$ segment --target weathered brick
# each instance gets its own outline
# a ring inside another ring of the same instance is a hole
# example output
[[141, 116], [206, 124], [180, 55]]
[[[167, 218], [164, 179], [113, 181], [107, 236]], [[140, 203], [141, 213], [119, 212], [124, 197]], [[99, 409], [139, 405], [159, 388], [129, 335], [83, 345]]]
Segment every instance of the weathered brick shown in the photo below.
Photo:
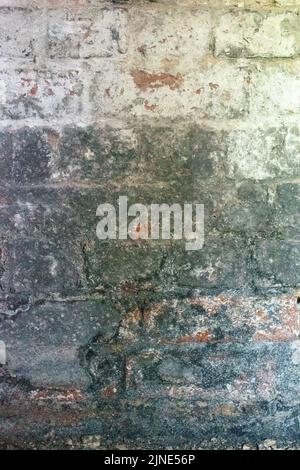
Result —
[[51, 58], [64, 58], [68, 57], [77, 58], [104, 57], [110, 57], [125, 53], [127, 49], [127, 32], [126, 28], [127, 20], [127, 15], [125, 10], [121, 9], [92, 9], [87, 8], [77, 11], [63, 10], [50, 10], [48, 27], [49, 41], [49, 53]]
[[130, 311], [122, 320], [119, 331], [119, 339], [124, 341], [139, 342], [141, 337], [152, 344], [192, 344], [205, 343], [210, 344], [231, 342], [244, 343], [251, 341], [272, 341], [277, 342], [297, 340], [300, 327], [298, 306], [296, 297], [284, 295], [276, 297], [234, 296], [227, 294], [222, 294], [214, 296], [199, 296], [195, 294], [190, 297], [182, 300], [177, 298], [173, 300], [164, 299], [160, 302], [153, 303], [143, 308], [136, 308]]
[[137, 153], [135, 131], [131, 128], [116, 128], [92, 126], [84, 128], [74, 126], [72, 127], [65, 127], [60, 131], [44, 127], [38, 127], [32, 128], [26, 127], [16, 130], [9, 128], [1, 129], [0, 138], [1, 171], [0, 178], [3, 184], [9, 182], [15, 184], [22, 184], [45, 183], [63, 181], [90, 181], [98, 182], [112, 177], [119, 178], [121, 172], [129, 176], [135, 173], [141, 174], [140, 159]]
[[[192, 187], [192, 181], [194, 177], [205, 178], [225, 174], [224, 162], [227, 149], [225, 133], [203, 128], [193, 125], [175, 129], [169, 126], [150, 126], [142, 125], [138, 127], [127, 127], [123, 128], [91, 126], [86, 128], [66, 127], [57, 137], [56, 154], [51, 163], [51, 177], [52, 181], [84, 180], [98, 182], [103, 180], [114, 179], [118, 180], [120, 176], [135, 179], [146, 184], [169, 180], [179, 181], [185, 178], [189, 179]], [[47, 131], [51, 138], [50, 130]]]
[[[250, 116], [255, 119], [259, 116], [270, 116], [278, 120], [283, 114], [288, 116], [299, 113], [300, 105], [299, 82], [300, 82], [299, 73], [299, 63], [296, 59], [295, 61], [276, 61], [255, 67], [251, 75], [251, 80], [249, 89], [250, 111]], [[264, 99], [268, 95], [268, 100]]]
[[43, 118], [54, 118], [71, 115], [78, 115], [81, 111], [81, 97], [83, 86], [80, 72], [76, 71], [56, 72], [19, 69], [12, 72], [2, 71], [0, 75], [0, 87], [2, 91], [2, 101], [0, 107], [0, 116], [2, 119]]
[[[31, 241], [24, 245], [20, 242], [15, 261], [9, 270], [14, 273], [11, 281], [18, 291], [29, 290], [39, 285], [41, 290], [51, 291], [78, 288], [87, 281], [90, 288], [105, 283], [116, 284], [130, 280], [139, 281], [150, 281], [156, 284], [160, 282], [160, 271], [162, 263], [171, 251], [172, 246], [170, 241], [161, 242], [157, 241], [152, 242], [108, 240], [101, 243], [96, 236], [96, 228], [98, 221], [96, 210], [99, 204], [109, 201], [117, 206], [118, 197], [125, 194], [129, 196], [128, 205], [137, 201], [146, 204], [164, 202], [168, 190], [171, 200], [181, 200], [180, 194], [176, 185], [168, 189], [168, 186], [156, 189], [151, 187], [131, 188], [130, 192], [126, 186], [122, 188], [82, 189], [61, 188], [33, 189], [2, 191], [3, 205], [0, 209], [0, 215], [2, 223], [0, 234], [11, 240], [13, 247], [15, 237], [30, 237]], [[165, 279], [173, 279], [172, 271], [167, 267], [162, 272]], [[39, 262], [44, 273], [37, 283], [37, 275]], [[114, 257], [117, 249], [119, 254], [118, 258]], [[51, 275], [51, 266], [56, 267]], [[65, 262], [67, 267], [62, 271]], [[172, 199], [174, 194], [178, 199]]]
[[155, 7], [141, 12], [141, 8], [129, 10], [131, 19], [129, 54], [132, 60], [139, 69], [145, 69], [173, 73], [179, 72], [184, 73], [190, 69], [194, 69], [194, 61], [202, 60], [209, 51], [211, 36], [210, 12], [196, 9], [190, 11], [187, 9], [169, 8], [163, 11]]
[[[130, 243], [130, 241], [124, 242], [110, 240], [106, 242], [100, 241], [96, 241], [92, 246], [86, 245], [84, 250], [85, 258], [85, 269], [88, 273], [88, 282], [90, 286], [97, 286], [103, 284], [115, 284], [133, 281], [149, 281], [154, 284], [158, 284], [161, 266], [170, 249], [167, 243]], [[115, 256], [117, 250], [118, 257]]]
[[274, 194], [273, 197], [273, 202], [275, 209], [277, 227], [281, 236], [296, 241], [300, 239], [300, 209], [299, 205], [300, 195], [300, 188], [298, 183], [282, 183], [277, 186], [275, 190], [273, 189]]
[[[134, 93], [130, 90], [128, 86], [126, 74], [122, 65], [114, 61], [106, 61], [101, 64], [101, 69], [95, 73], [90, 89], [90, 101], [92, 104], [93, 113], [98, 113], [98, 115], [119, 115], [124, 111], [128, 111], [134, 98]], [[124, 92], [126, 88], [126, 94]]]
[[70, 246], [59, 246], [56, 242], [37, 240], [36, 239], [30, 240], [12, 240], [7, 245], [6, 250], [8, 254], [8, 260], [5, 267], [6, 275], [9, 284], [8, 289], [17, 292], [46, 292], [66, 291], [78, 288], [84, 285], [83, 264], [80, 248], [74, 244]]
[[257, 182], [252, 180], [246, 180], [239, 183], [235, 183], [235, 187], [232, 189], [232, 183], [227, 185], [222, 185], [222, 190], [215, 189], [211, 196], [212, 201], [218, 200], [218, 204], [214, 204], [212, 209], [206, 205], [207, 209], [207, 226], [212, 227], [220, 233], [226, 233], [230, 232], [236, 236], [248, 238], [250, 236], [262, 238], [273, 236], [277, 229], [277, 219], [274, 206], [270, 202], [268, 196], [268, 187], [266, 183]]
[[99, 220], [96, 216], [96, 210], [99, 204], [110, 201], [117, 209], [119, 195], [128, 195], [128, 206], [137, 201], [147, 205], [154, 201], [158, 203], [163, 203], [166, 194], [176, 202], [180, 202], [182, 196], [174, 186], [169, 185], [156, 186], [146, 185], [142, 187], [137, 186], [130, 188], [126, 187], [126, 183], [122, 186], [116, 186], [120, 183], [112, 181], [112, 185], [92, 188], [64, 186], [21, 188], [5, 188], [0, 190], [0, 195], [2, 203], [0, 208], [4, 223], [1, 228], [6, 237], [13, 238], [17, 235], [39, 239], [39, 237], [48, 237], [52, 242], [64, 238], [71, 241], [85, 242], [89, 239], [93, 244], [96, 240], [96, 226]]
[[[221, 177], [225, 172], [224, 162], [225, 161], [227, 149], [225, 132], [200, 127], [195, 125], [191, 125], [181, 128], [178, 126], [175, 128], [168, 126], [145, 126], [136, 133], [138, 142], [137, 148], [140, 158], [141, 169], [146, 178], [155, 180], [168, 179], [182, 180], [183, 177], [190, 177], [191, 183], [197, 178], [202, 179], [209, 178], [217, 175]], [[197, 186], [195, 183], [194, 190], [194, 194], [197, 194]]]
[[224, 13], [220, 16], [216, 30], [215, 50], [216, 56], [241, 57], [293, 57], [299, 52], [299, 45], [297, 39], [297, 30], [298, 20], [297, 13], [289, 12], [283, 13], [239, 11]]
[[287, 287], [298, 287], [300, 283], [299, 268], [299, 244], [295, 241], [279, 240], [265, 240], [257, 243], [254, 253], [254, 257], [257, 265], [256, 270], [256, 285], [262, 287], [278, 287], [282, 286]]
[[[217, 190], [218, 184], [207, 184], [205, 178], [200, 192], [189, 194], [189, 185], [182, 193], [178, 192], [176, 182], [174, 187], [162, 186], [161, 191], [150, 187], [116, 189], [109, 187], [97, 190], [63, 188], [22, 190], [16, 193], [12, 190], [6, 192], [2, 191], [3, 205], [0, 211], [1, 223], [1, 234], [9, 239], [17, 235], [34, 237], [38, 241], [41, 237], [59, 245], [63, 238], [70, 241], [63, 248], [68, 251], [68, 256], [81, 265], [84, 260], [84, 270], [90, 285], [95, 286], [104, 282], [117, 283], [128, 280], [152, 280], [154, 284], [162, 281], [205, 288], [222, 286], [224, 287], [247, 286], [251, 279], [251, 268], [247, 244], [243, 241], [212, 239], [208, 236], [211, 229], [215, 230], [219, 235], [223, 232], [239, 233], [239, 237], [262, 233], [266, 230], [264, 226], [265, 218], [260, 215], [259, 205], [256, 214], [257, 203], [254, 197], [249, 204], [244, 202], [239, 214], [245, 218], [250, 212], [251, 220], [240, 219], [241, 227], [237, 226], [236, 210], [233, 205], [236, 193], [227, 186], [228, 195]], [[193, 201], [197, 193], [198, 201], [205, 204], [206, 218], [205, 226], [207, 241], [204, 248], [200, 252], [187, 253], [184, 249], [184, 242], [179, 242], [173, 246], [171, 242], [112, 241], [100, 242], [96, 237], [96, 227], [97, 223], [96, 210], [99, 204], [108, 201], [117, 205], [118, 196], [124, 194], [130, 196], [129, 203], [138, 201], [147, 205], [153, 202], [161, 203], [166, 201], [166, 190], [172, 202]], [[212, 203], [219, 193], [224, 200], [217, 205]], [[63, 288], [65, 280], [59, 286], [59, 278], [55, 284], [57, 289]], [[118, 260], [114, 257], [117, 249], [119, 254]], [[221, 264], [219, 260], [221, 252], [223, 260]], [[230, 219], [231, 208], [234, 214]], [[66, 277], [71, 275], [66, 271]], [[266, 205], [265, 213], [268, 214]]]
[[3, 173], [1, 170], [1, 179], [3, 185], [9, 182], [16, 184], [23, 184], [44, 182], [50, 179], [50, 163], [53, 156], [52, 148], [49, 143], [47, 134], [49, 134], [51, 130], [43, 129], [35, 129], [25, 128], [14, 132], [9, 129], [3, 130], [0, 136], [1, 148], [0, 152], [1, 156], [1, 169], [3, 166]]
[[253, 275], [249, 249], [246, 242], [242, 239], [218, 238], [211, 238], [206, 235], [204, 245], [202, 249], [197, 251], [181, 252], [179, 246], [173, 253], [174, 258], [173, 263], [176, 267], [177, 280], [178, 284], [182, 286], [207, 289], [211, 288], [230, 289], [246, 288], [250, 286]]
[[138, 172], [138, 162], [139, 158], [136, 152], [136, 138], [134, 129], [130, 128], [119, 129], [107, 126], [103, 128], [95, 126], [91, 126], [86, 128], [79, 128], [74, 126], [64, 128], [57, 140], [57, 157], [53, 162], [51, 170], [51, 181], [85, 180], [98, 182], [106, 179], [117, 178], [122, 174], [123, 178]]
[[39, 11], [31, 11], [28, 9], [20, 9], [0, 8], [0, 56], [7, 58], [28, 58], [32, 60], [34, 58], [38, 55], [42, 56], [46, 37], [46, 18], [43, 18]]
[[110, 339], [115, 333], [119, 319], [119, 313], [113, 306], [100, 300], [89, 300], [91, 301], [69, 303], [49, 302], [39, 306], [32, 306], [27, 312], [19, 313], [17, 324], [14, 318], [7, 319], [0, 324], [0, 336], [5, 342], [7, 349], [7, 359], [10, 373], [18, 377], [23, 377], [30, 381], [35, 387], [41, 387], [48, 386], [53, 388], [74, 386], [79, 388], [87, 386], [90, 382], [89, 376], [80, 365], [79, 349], [84, 346], [94, 337], [101, 335], [103, 341]]
[[39, 240], [42, 238], [56, 242], [63, 239], [78, 240], [78, 235], [80, 232], [80, 218], [78, 215], [78, 207], [72, 206], [71, 201], [77, 200], [73, 193], [68, 189], [37, 187], [32, 186], [32, 189], [20, 189], [6, 188], [0, 190], [0, 196], [2, 203], [0, 209], [0, 216], [1, 222], [0, 235], [6, 240], [12, 240], [17, 237], [22, 238], [29, 238]]
[[126, 116], [131, 115], [135, 117], [144, 116], [159, 116], [167, 118], [173, 118], [177, 116], [188, 116], [200, 118], [210, 118], [218, 120], [226, 118], [238, 118], [245, 115], [248, 109], [248, 101], [247, 96], [249, 84], [248, 71], [242, 67], [222, 62], [209, 62], [205, 68], [191, 71], [184, 74], [137, 68], [133, 67], [129, 70], [123, 65], [112, 63], [105, 63], [97, 73], [91, 86], [90, 99], [93, 104], [93, 111], [98, 116], [110, 116], [117, 115]]
[[268, 128], [264, 127], [252, 130], [233, 131], [229, 133], [228, 142], [228, 174], [231, 178], [238, 179], [250, 179], [261, 180], [269, 178], [284, 177], [299, 177], [299, 169], [297, 163], [299, 160], [299, 129], [295, 127], [288, 128], [284, 127], [274, 127]]
[[[135, 392], [139, 397], [141, 393], [148, 398], [169, 397], [174, 399], [204, 400], [227, 403], [237, 402], [245, 404], [254, 401], [272, 401], [282, 394], [287, 398], [297, 393], [299, 376], [296, 364], [292, 362], [293, 350], [289, 344], [282, 343], [278, 345], [263, 343], [258, 347], [251, 345], [246, 346], [235, 344], [212, 345], [200, 344], [192, 346], [182, 345], [178, 355], [178, 347], [170, 346], [154, 350], [148, 348], [136, 355], [132, 354], [127, 360], [127, 388], [132, 397]], [[292, 381], [286, 380], [291, 374], [295, 374]]]

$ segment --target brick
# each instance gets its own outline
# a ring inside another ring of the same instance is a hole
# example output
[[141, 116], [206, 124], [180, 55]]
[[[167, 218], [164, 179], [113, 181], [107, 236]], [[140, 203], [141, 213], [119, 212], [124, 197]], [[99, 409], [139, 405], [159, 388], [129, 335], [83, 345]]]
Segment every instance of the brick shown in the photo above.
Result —
[[[69, 260], [83, 270], [90, 286], [95, 286], [107, 282], [116, 284], [130, 280], [135, 281], [151, 280], [152, 283], [169, 282], [185, 286], [209, 288], [216, 287], [232, 288], [237, 285], [241, 287], [246, 286], [251, 282], [251, 274], [250, 253], [247, 244], [241, 240], [221, 240], [221, 231], [234, 233], [239, 231], [238, 236], [248, 237], [250, 229], [255, 233], [264, 233], [264, 223], [267, 219], [257, 211], [257, 221], [253, 222], [253, 213], [251, 221], [244, 221], [245, 226], [236, 227], [237, 220], [229, 216], [232, 205], [229, 195], [227, 217], [221, 201], [217, 207], [211, 203], [219, 193], [212, 192], [212, 186], [204, 184], [202, 189], [204, 194], [208, 193], [209, 199], [198, 198], [203, 203], [210, 203], [206, 209], [207, 224], [205, 225], [207, 240], [204, 248], [198, 252], [188, 253], [184, 250], [184, 242], [179, 242], [174, 246], [168, 242], [152, 241], [144, 242], [116, 241], [110, 240], [103, 242], [97, 241], [95, 232], [97, 223], [96, 210], [99, 204], [108, 201], [116, 205], [119, 194], [129, 194], [125, 188], [108, 192], [108, 188], [100, 190], [76, 189], [47, 189], [25, 190], [3, 194], [8, 203], [0, 209], [1, 225], [1, 234], [9, 239], [17, 236], [28, 236], [39, 242], [41, 236], [53, 244], [57, 243], [59, 256], [61, 248], [68, 253]], [[166, 201], [166, 186], [161, 192], [143, 188], [131, 192], [129, 203], [137, 201], [146, 204], [153, 202], [160, 203]], [[74, 286], [71, 272], [67, 270], [60, 284], [59, 278], [52, 279], [54, 284], [50, 289], [63, 289], [65, 284], [70, 287]], [[179, 193], [176, 185], [169, 194], [170, 201], [182, 203], [183, 197], [191, 202], [194, 198], [191, 193], [189, 198]], [[213, 239], [207, 235], [212, 228], [219, 231], [219, 238]], [[253, 200], [252, 205], [245, 205], [245, 215], [258, 204]], [[68, 242], [61, 246], [63, 238]], [[114, 257], [117, 249], [119, 254], [118, 258]], [[222, 262], [218, 259], [222, 252]], [[27, 270], [28, 277], [32, 272]]]
[[50, 11], [48, 27], [49, 43], [49, 53], [51, 58], [68, 58], [114, 57], [126, 53], [127, 47], [127, 32], [126, 28], [127, 20], [127, 15], [125, 10], [121, 9], [92, 9], [86, 8], [83, 10], [54, 10]]
[[218, 120], [226, 118], [237, 118], [245, 115], [248, 110], [247, 92], [248, 88], [248, 71], [234, 65], [221, 62], [212, 63], [204, 70], [193, 71], [187, 74], [164, 72], [134, 68], [129, 70], [116, 64], [106, 64], [96, 75], [90, 90], [90, 99], [93, 104], [93, 111], [98, 116], [131, 115], [135, 117], [144, 116], [159, 116], [167, 118], [172, 118], [176, 116], [191, 116], [199, 118], [210, 118]]
[[[207, 206], [207, 226], [211, 227], [221, 233], [226, 233], [230, 232], [236, 236], [248, 238], [250, 236], [262, 238], [272, 237], [276, 233], [278, 225], [275, 208], [268, 199], [268, 185], [264, 182], [258, 182], [251, 180], [245, 180], [236, 184], [232, 189], [232, 184], [227, 186], [222, 185], [222, 190], [218, 191], [217, 187], [211, 195], [212, 202]], [[218, 204], [213, 204], [214, 199], [218, 201]]]
[[[128, 282], [142, 282], [149, 281], [153, 284], [157, 284], [159, 280], [160, 267], [167, 254], [170, 249], [167, 243], [163, 244], [159, 243], [149, 242], [147, 244], [116, 241], [110, 240], [107, 242], [97, 240], [90, 248], [88, 244], [85, 249], [85, 265], [88, 272], [88, 282], [90, 286], [97, 286], [103, 284], [116, 284]], [[118, 252], [118, 258], [114, 257], [117, 250]]]
[[[82, 251], [83, 246], [87, 241], [96, 239], [96, 227], [98, 220], [96, 216], [96, 210], [99, 204], [106, 201], [107, 193], [104, 189], [98, 189], [90, 190], [86, 188], [73, 188], [69, 186], [60, 188], [46, 189], [42, 188], [37, 190], [27, 191], [23, 191], [21, 202], [28, 203], [33, 205], [37, 204], [38, 209], [37, 214], [46, 210], [45, 217], [37, 221], [39, 224], [44, 223], [41, 233], [45, 233], [49, 239], [56, 242], [60, 239], [64, 239], [69, 243], [70, 255], [80, 250], [80, 258], [83, 256]], [[32, 216], [31, 220], [35, 229], [35, 218]], [[28, 231], [31, 228], [29, 222]], [[37, 237], [39, 233], [37, 230]]]
[[6, 244], [6, 249], [9, 259], [5, 266], [6, 275], [6, 279], [9, 279], [9, 288], [18, 293], [27, 292], [44, 293], [64, 291], [72, 290], [84, 285], [83, 262], [80, 248], [74, 244], [71, 246], [64, 246], [60, 245], [54, 241], [30, 239], [21, 240], [13, 240]]
[[136, 147], [136, 137], [133, 128], [116, 128], [92, 126], [80, 127], [64, 127], [59, 133], [57, 130], [45, 127], [38, 127], [32, 128], [26, 127], [16, 130], [5, 128], [1, 130], [0, 135], [1, 174], [0, 178], [3, 183], [24, 184], [37, 184], [62, 181], [90, 181], [99, 182], [112, 177], [118, 178], [120, 174], [130, 176], [140, 170]]
[[[127, 376], [127, 389], [131, 396], [143, 394], [148, 398], [168, 397], [174, 399], [205, 400], [209, 401], [246, 404], [255, 401], [273, 401], [279, 393], [291, 397], [298, 389], [297, 381], [299, 374], [291, 360], [294, 353], [290, 345], [283, 343], [275, 345], [266, 343], [262, 343], [259, 347], [252, 345], [247, 346], [232, 344], [214, 346], [208, 347], [205, 343], [193, 346], [181, 346], [179, 355], [178, 347], [170, 346], [154, 350], [145, 347], [143, 352], [128, 357], [127, 362], [128, 369]], [[286, 378], [291, 374], [296, 374], [291, 381]]]
[[[129, 191], [126, 187], [115, 189], [114, 186], [100, 189], [45, 188], [2, 191], [4, 205], [0, 208], [1, 234], [11, 241], [13, 250], [16, 237], [30, 237], [30, 242], [18, 241], [16, 256], [11, 251], [11, 258], [16, 260], [10, 265], [11, 281], [17, 292], [27, 291], [36, 287], [43, 291], [61, 291], [79, 288], [87, 284], [93, 288], [103, 284], [117, 284], [128, 281], [150, 281], [155, 284], [160, 283], [160, 266], [171, 251], [171, 241], [140, 242], [113, 240], [99, 241], [96, 236], [96, 228], [98, 221], [96, 210], [99, 204], [109, 201], [117, 207], [118, 195], [129, 195], [128, 205], [137, 201], [145, 204], [165, 202], [168, 186], [161, 188], [133, 188]], [[182, 202], [182, 197], [176, 185], [169, 190], [169, 200]], [[163, 277], [172, 279], [173, 273], [166, 268], [163, 272]], [[43, 276], [37, 277], [38, 265], [43, 272]], [[114, 257], [117, 249], [119, 254], [118, 258]]]
[[263, 180], [268, 178], [285, 177], [299, 177], [299, 172], [298, 165], [299, 131], [297, 127], [285, 128], [287, 127], [274, 127], [268, 128], [265, 127], [252, 130], [234, 131], [229, 134], [228, 143], [228, 173], [229, 177], [237, 179], [248, 179]]
[[297, 340], [300, 328], [298, 306], [296, 297], [286, 295], [264, 298], [252, 296], [232, 296], [228, 294], [223, 294], [208, 296], [199, 296], [195, 294], [187, 299], [164, 299], [159, 302], [151, 303], [142, 309], [136, 308], [128, 312], [121, 322], [119, 332], [119, 339], [128, 342], [139, 342], [146, 332], [148, 342], [154, 344], [163, 344], [186, 345], [228, 343], [226, 342], [241, 343], [268, 341], [278, 342], [293, 341]]
[[131, 20], [129, 54], [132, 61], [141, 69], [156, 70], [175, 74], [178, 72], [184, 73], [193, 67], [195, 60], [202, 60], [209, 51], [211, 36], [211, 28], [209, 12], [195, 9], [190, 11], [186, 9], [182, 10], [177, 8], [162, 10], [156, 7], [148, 10], [132, 9], [130, 11]]
[[299, 48], [296, 35], [298, 20], [297, 13], [289, 12], [283, 13], [261, 12], [252, 12], [238, 11], [236, 12], [223, 13], [219, 20], [216, 30], [215, 50], [216, 56], [239, 57], [294, 57], [298, 52]]
[[276, 191], [274, 199], [274, 203], [278, 212], [280, 216], [284, 219], [285, 215], [288, 218], [292, 216], [297, 216], [299, 212], [299, 198], [300, 188], [299, 184], [295, 183], [288, 183], [280, 182], [276, 187]]
[[1, 167], [3, 167], [3, 173], [1, 170], [1, 181], [4, 183], [22, 184], [39, 183], [49, 180], [50, 176], [50, 163], [53, 156], [52, 148], [49, 144], [47, 136], [47, 129], [35, 129], [25, 128], [17, 131], [3, 130], [0, 138], [1, 144]]
[[[276, 61], [263, 66], [254, 68], [249, 89], [250, 113], [251, 117], [257, 118], [257, 116], [271, 116], [275, 119], [283, 115], [289, 116], [298, 114], [300, 105], [299, 84], [299, 75], [298, 60], [291, 62]], [[267, 93], [268, 100], [264, 100]]]
[[17, 131], [11, 135], [12, 147], [12, 161], [7, 163], [12, 166], [11, 177], [14, 183], [21, 183], [26, 184], [36, 182], [45, 182], [49, 177], [51, 160], [54, 155], [49, 140], [49, 135], [52, 132], [46, 129], [38, 131], [37, 130], [25, 128], [25, 129]]
[[300, 229], [299, 204], [300, 188], [298, 183], [283, 183], [276, 186], [273, 202], [276, 212], [276, 223], [281, 237], [284, 237], [288, 239], [297, 241], [300, 237]]
[[[51, 181], [96, 181], [119, 179], [120, 175], [133, 179], [133, 177], [144, 183], [156, 183], [170, 179], [170, 172], [173, 180], [182, 182], [183, 177], [192, 181], [194, 177], [205, 178], [225, 174], [224, 162], [227, 149], [225, 134], [193, 125], [175, 129], [169, 126], [146, 126], [118, 128], [109, 126], [101, 127], [93, 125], [85, 128], [71, 127], [65, 127], [57, 138], [57, 152], [51, 162]], [[50, 135], [50, 130], [44, 131]], [[163, 161], [159, 156], [164, 155]]]
[[178, 126], [175, 128], [168, 126], [144, 126], [136, 132], [138, 144], [137, 148], [140, 158], [140, 162], [141, 168], [146, 177], [155, 181], [163, 179], [170, 179], [170, 174], [173, 179], [182, 181], [182, 178], [190, 176], [191, 184], [195, 181], [194, 193], [197, 194], [196, 179], [198, 178], [202, 180], [215, 176], [222, 176], [225, 171], [223, 164], [227, 150], [225, 133], [194, 125], [188, 125], [182, 128]]
[[122, 173], [123, 177], [137, 173], [138, 169], [138, 158], [136, 147], [136, 140], [135, 131], [131, 128], [112, 128], [108, 126], [102, 127], [92, 126], [84, 128], [80, 128], [75, 127], [65, 127], [58, 138], [57, 143], [57, 157], [53, 162], [51, 173], [51, 181], [66, 181], [70, 180], [89, 181], [95, 181], [97, 182], [114, 178], [118, 178]]
[[1, 44], [0, 49], [0, 56], [7, 58], [27, 58], [32, 60], [34, 57], [43, 55], [44, 44], [46, 37], [46, 19], [44, 19], [39, 11], [32, 11], [25, 9], [18, 9], [14, 10], [9, 8], [0, 8], [0, 31], [1, 29], [0, 40]]
[[276, 220], [275, 209], [270, 204], [261, 202], [257, 204], [248, 203], [243, 205], [235, 201], [232, 205], [228, 202], [218, 219], [214, 223], [214, 228], [220, 233], [229, 231], [232, 236], [243, 237], [265, 238], [275, 236], [278, 232], [278, 225], [276, 225]]
[[5, 119], [42, 118], [47, 118], [60, 117], [68, 115], [78, 115], [81, 111], [81, 96], [83, 88], [82, 80], [78, 71], [61, 72], [17, 70], [13, 72], [2, 71], [0, 75], [0, 86], [3, 98], [0, 107], [0, 118]]
[[7, 346], [7, 359], [9, 366], [9, 371], [17, 377], [23, 377], [30, 381], [35, 387], [42, 387], [63, 388], [72, 386], [79, 387], [87, 387], [90, 382], [89, 377], [80, 366], [79, 349], [95, 336], [100, 335], [106, 340], [113, 336], [118, 324], [119, 314], [111, 304], [100, 300], [90, 300], [83, 302], [78, 301], [71, 303], [48, 302], [43, 305], [31, 307], [27, 312], [19, 314], [17, 324], [13, 318], [1, 323], [0, 334]]
[[299, 270], [299, 245], [296, 241], [278, 240], [265, 240], [258, 243], [255, 249], [254, 256], [257, 264], [256, 273], [256, 285], [268, 287], [298, 287], [300, 283]]
[[78, 239], [78, 234], [80, 225], [76, 210], [71, 204], [73, 194], [66, 189], [52, 188], [41, 187], [29, 189], [21, 189], [19, 186], [17, 189], [7, 188], [0, 192], [3, 203], [0, 208], [0, 214], [1, 224], [0, 235], [7, 240], [13, 240], [18, 237], [40, 240], [41, 238], [51, 240], [54, 244], [63, 238], [73, 240]]
[[207, 289], [216, 288], [227, 289], [246, 288], [251, 285], [252, 271], [249, 249], [246, 242], [242, 239], [221, 238], [206, 236], [204, 245], [201, 250], [188, 252], [182, 251], [177, 247], [173, 254], [174, 258], [173, 263], [176, 267], [176, 276], [178, 284], [182, 286]]
[[280, 182], [276, 187], [276, 194], [274, 199], [274, 203], [279, 205], [281, 207], [282, 211], [280, 215], [283, 216], [285, 211], [287, 215], [296, 215], [299, 210], [299, 198], [300, 188], [299, 184], [295, 183], [287, 182], [288, 183]]
[[113, 61], [105, 62], [101, 65], [101, 69], [96, 72], [92, 83], [90, 87], [90, 101], [92, 104], [92, 112], [101, 115], [121, 115], [124, 111], [128, 112], [134, 97], [134, 91], [129, 89], [126, 74], [122, 65]]

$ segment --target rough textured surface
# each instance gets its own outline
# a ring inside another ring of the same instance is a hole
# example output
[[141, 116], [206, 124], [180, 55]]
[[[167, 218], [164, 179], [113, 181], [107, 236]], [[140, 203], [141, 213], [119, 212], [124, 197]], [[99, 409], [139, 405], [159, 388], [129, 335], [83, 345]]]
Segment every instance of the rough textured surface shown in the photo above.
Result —
[[[0, 341], [6, 342], [6, 365], [0, 365], [0, 448], [142, 449], [242, 449], [300, 448], [300, 344], [299, 340], [300, 252], [300, 149], [299, 0], [130, 0], [126, 1], [76, 0], [0, 0]], [[120, 195], [128, 195], [129, 203], [196, 202], [205, 204], [205, 245], [201, 251], [186, 252], [181, 241], [99, 241], [96, 237], [96, 207], [103, 202], [115, 203]]]

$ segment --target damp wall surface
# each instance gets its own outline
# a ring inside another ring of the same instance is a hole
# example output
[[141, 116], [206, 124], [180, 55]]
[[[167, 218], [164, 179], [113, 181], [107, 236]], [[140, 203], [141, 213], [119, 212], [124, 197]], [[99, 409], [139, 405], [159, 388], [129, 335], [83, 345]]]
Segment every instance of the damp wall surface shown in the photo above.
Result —
[[[6, 344], [6, 363], [0, 367], [0, 448], [133, 449], [183, 449], [298, 448], [300, 444], [300, 349], [297, 299], [300, 286], [300, 127], [300, 1], [163, 0], [153, 1], [50, 0], [46, 1], [0, 0], [0, 340]], [[201, 203], [205, 205], [205, 243], [202, 250], [187, 252], [181, 240], [97, 240], [97, 205], [107, 202], [116, 205], [120, 196], [128, 196], [129, 203]]]

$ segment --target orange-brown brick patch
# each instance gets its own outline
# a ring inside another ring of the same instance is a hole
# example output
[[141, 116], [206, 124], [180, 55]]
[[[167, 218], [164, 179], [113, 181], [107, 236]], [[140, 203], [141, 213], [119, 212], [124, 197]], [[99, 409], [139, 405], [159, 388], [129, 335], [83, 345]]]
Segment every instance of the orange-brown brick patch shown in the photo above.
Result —
[[167, 73], [149, 73], [145, 71], [141, 70], [132, 70], [131, 75], [133, 78], [135, 84], [140, 90], [145, 91], [148, 89], [154, 89], [166, 86], [173, 90], [180, 88], [184, 81], [183, 76], [179, 73], [174, 75]]

